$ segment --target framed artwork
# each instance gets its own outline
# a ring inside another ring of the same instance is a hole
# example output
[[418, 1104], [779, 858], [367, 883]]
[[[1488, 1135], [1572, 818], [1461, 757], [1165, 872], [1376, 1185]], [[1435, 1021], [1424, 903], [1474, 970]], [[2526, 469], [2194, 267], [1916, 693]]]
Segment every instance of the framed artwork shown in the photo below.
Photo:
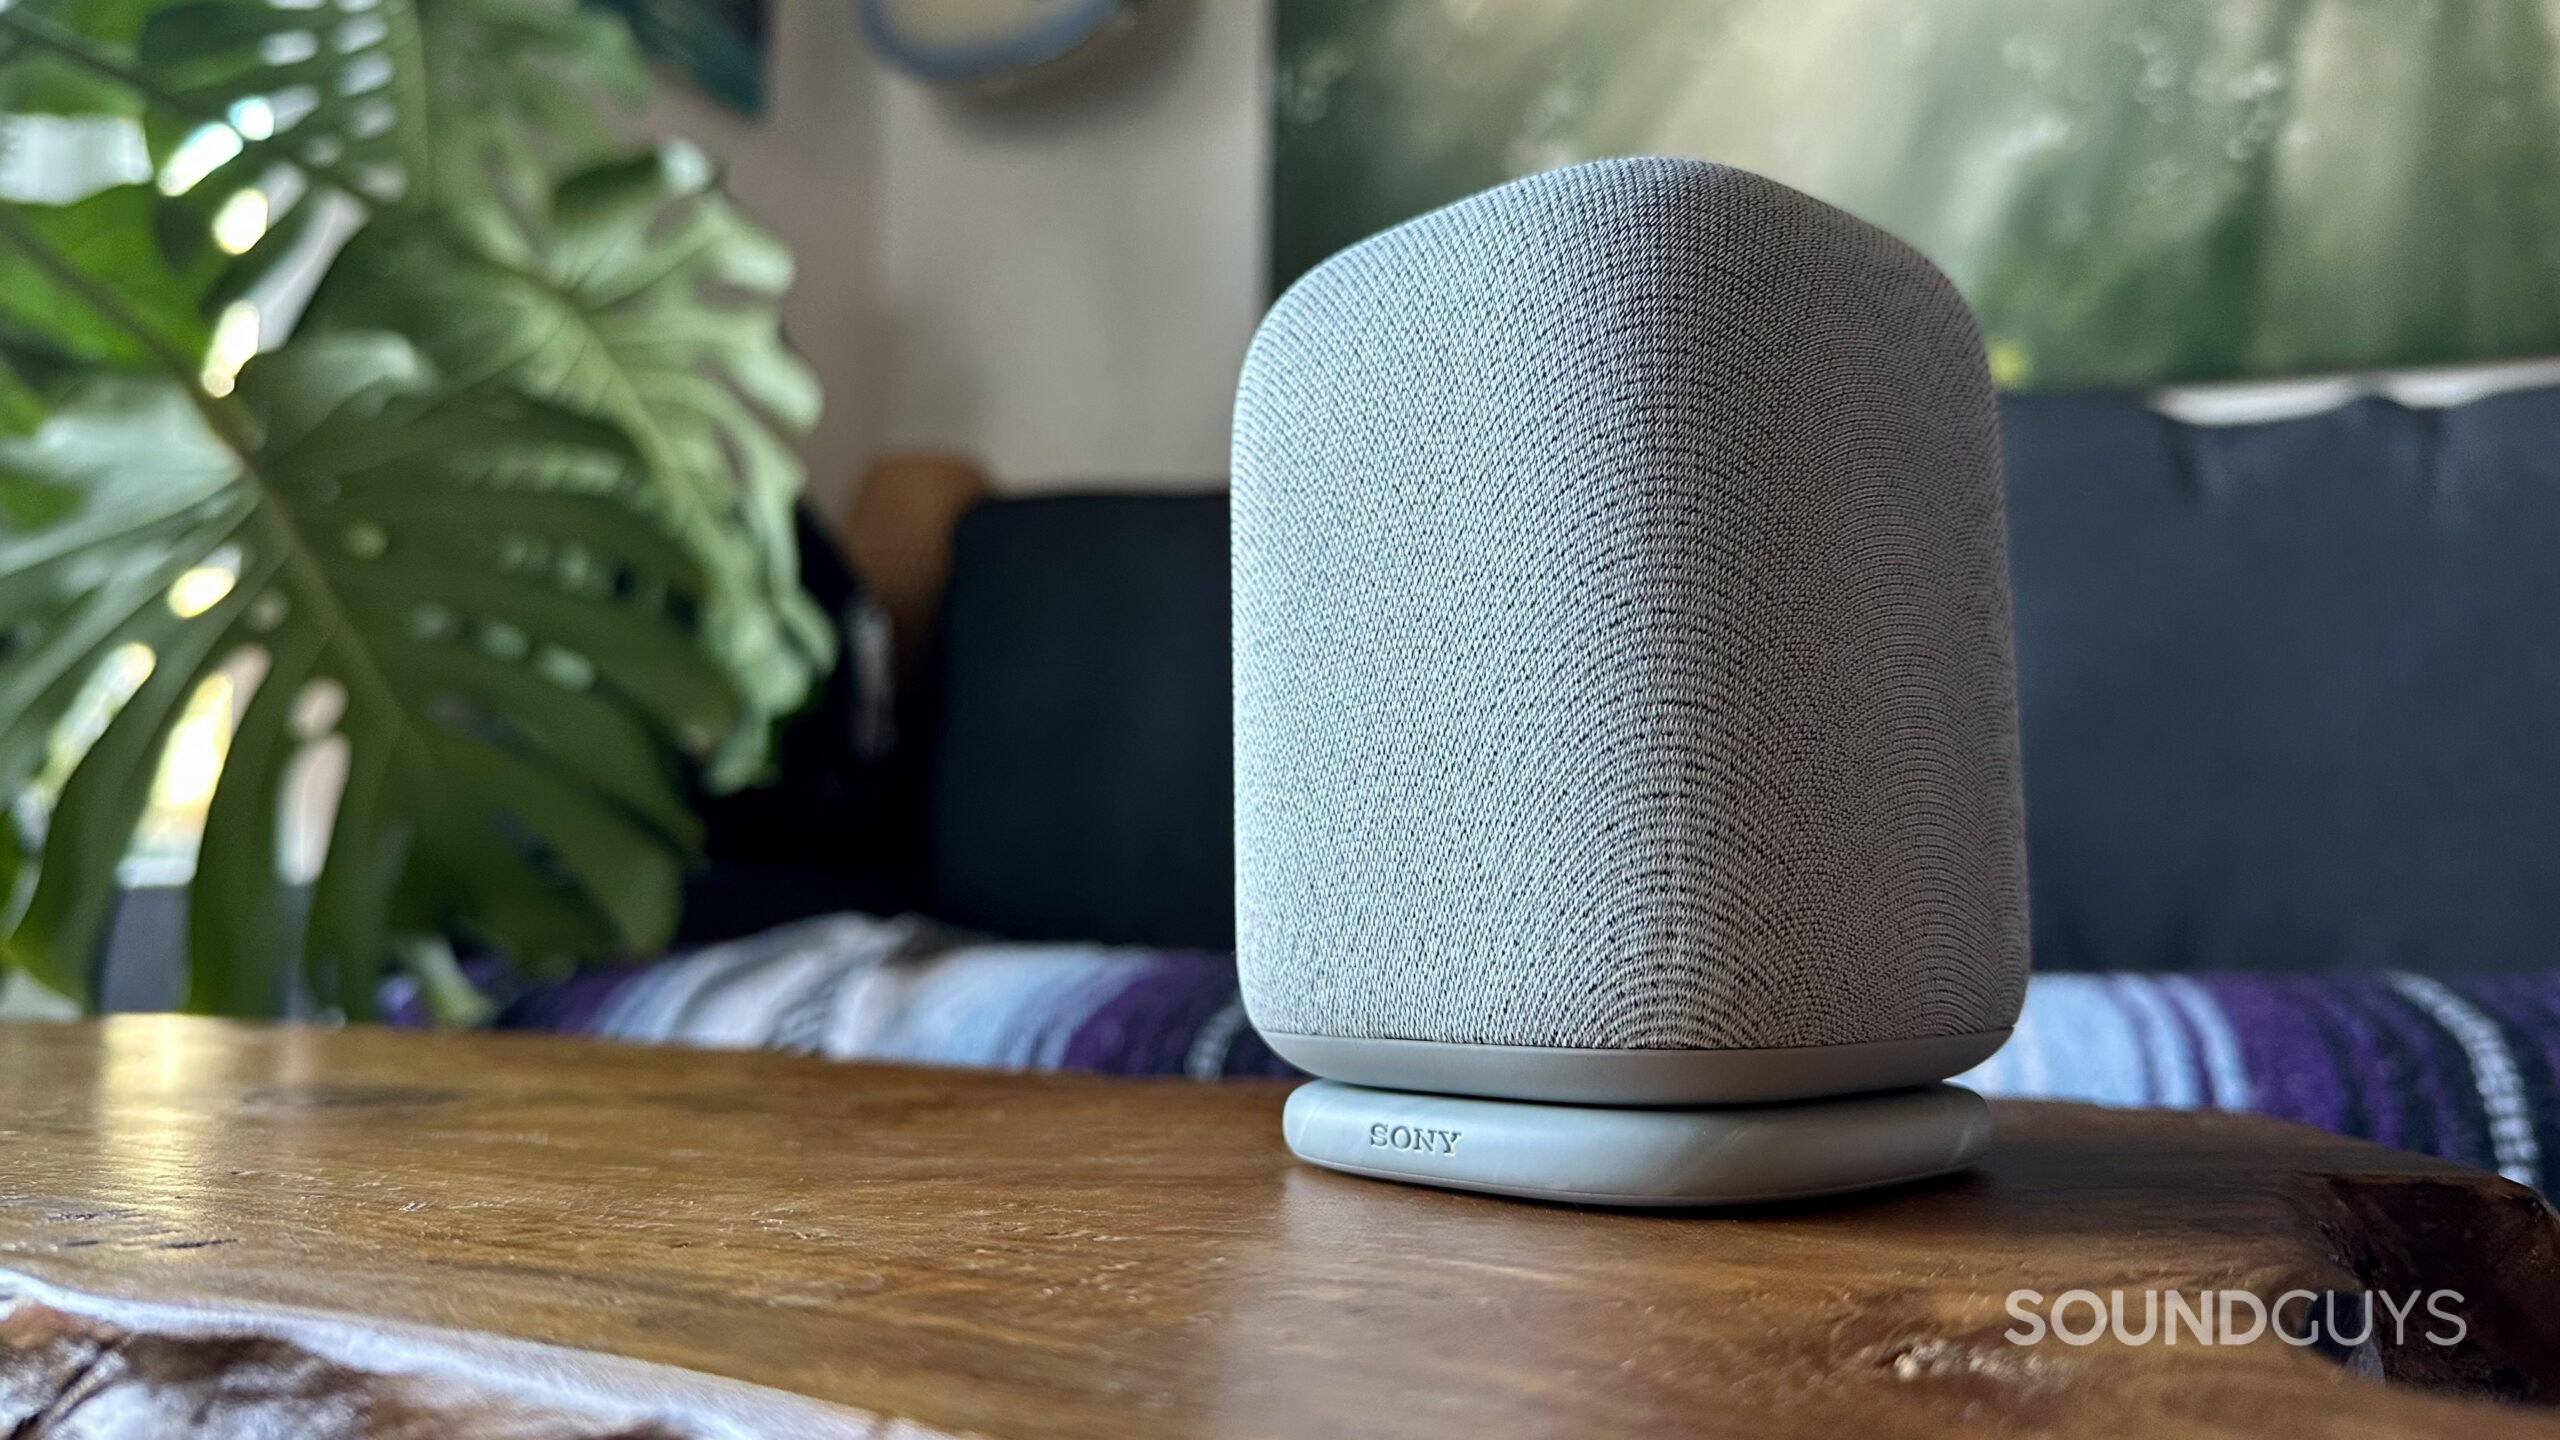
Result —
[[1892, 230], [1928, 253], [1960, 285], [1981, 318], [1996, 379], [2012, 389], [2107, 387], [2328, 374], [2560, 353], [2560, 0], [1928, 0], [1286, 0], [1277, 7], [1272, 281], [1279, 287], [1343, 244], [1486, 185], [1583, 158], [1650, 151], [1726, 161], [1773, 176]]
[[682, 69], [702, 91], [747, 114], [761, 113], [765, 96], [765, 57], [774, 0], [588, 0], [625, 16], [643, 49]]

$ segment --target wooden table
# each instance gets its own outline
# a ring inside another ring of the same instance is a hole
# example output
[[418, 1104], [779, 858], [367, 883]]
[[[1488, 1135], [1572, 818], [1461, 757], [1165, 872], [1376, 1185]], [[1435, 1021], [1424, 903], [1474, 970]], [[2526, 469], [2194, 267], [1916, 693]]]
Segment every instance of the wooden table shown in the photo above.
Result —
[[[1720, 1216], [1626, 1216], [1393, 1186], [1298, 1167], [1278, 1142], [1279, 1087], [951, 1073], [518, 1037], [272, 1029], [156, 1017], [0, 1030], [0, 1282], [17, 1306], [0, 1328], [0, 1425], [13, 1437], [182, 1434], [561, 1436], [978, 1434], [992, 1437], [1672, 1435], [2560, 1435], [2560, 1413], [2460, 1392], [2560, 1397], [2560, 1232], [2540, 1199], [2493, 1178], [2272, 1122], [2030, 1105], [2002, 1106], [1998, 1147], [1976, 1172], [1881, 1197]], [[2010, 1344], [2012, 1290], [2355, 1290], [2460, 1290], [2465, 1343], [2384, 1345], [2340, 1358], [2267, 1340], [2234, 1347]]]

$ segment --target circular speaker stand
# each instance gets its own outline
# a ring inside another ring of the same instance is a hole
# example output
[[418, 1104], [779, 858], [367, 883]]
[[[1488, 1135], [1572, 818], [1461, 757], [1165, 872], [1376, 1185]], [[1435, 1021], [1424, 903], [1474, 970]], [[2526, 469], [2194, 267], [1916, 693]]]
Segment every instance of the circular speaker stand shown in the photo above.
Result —
[[1961, 1169], [1984, 1150], [1992, 1132], [1988, 1106], [1972, 1091], [1946, 1084], [1807, 1102], [1704, 1108], [1633, 1108], [1556, 1104], [1383, 1090], [1318, 1079], [1291, 1093], [1283, 1115], [1286, 1140], [1298, 1158], [1330, 1169], [1382, 1179], [1570, 1203], [1651, 1208], [1735, 1205], [1818, 1197], [1911, 1181]]

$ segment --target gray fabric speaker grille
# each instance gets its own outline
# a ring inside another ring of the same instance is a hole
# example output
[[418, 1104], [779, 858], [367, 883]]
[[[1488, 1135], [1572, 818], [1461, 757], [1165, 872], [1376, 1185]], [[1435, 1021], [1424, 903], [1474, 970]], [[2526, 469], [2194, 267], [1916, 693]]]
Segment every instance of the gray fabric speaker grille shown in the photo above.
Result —
[[2023, 844], [1997, 418], [1971, 314], [1930, 263], [1882, 232], [1762, 177], [1698, 162], [1643, 158], [1581, 165], [1502, 186], [1349, 248], [1295, 284], [1261, 325], [1240, 382], [1232, 465], [1239, 964], [1251, 1019], [1278, 1033], [1596, 1048], [1749, 1048], [1850, 1043], [1995, 1030], [2015, 1020], [2027, 973]]

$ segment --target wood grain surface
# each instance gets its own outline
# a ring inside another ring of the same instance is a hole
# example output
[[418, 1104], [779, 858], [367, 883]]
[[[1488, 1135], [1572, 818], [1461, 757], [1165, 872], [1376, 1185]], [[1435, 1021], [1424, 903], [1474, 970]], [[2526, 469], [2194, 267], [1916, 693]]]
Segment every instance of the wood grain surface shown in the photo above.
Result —
[[[2560, 1436], [2560, 1340], [2560, 1231], [2538, 1197], [2495, 1178], [2264, 1120], [2004, 1105], [1994, 1153], [1970, 1174], [1876, 1197], [1718, 1215], [1622, 1215], [1393, 1186], [1299, 1167], [1279, 1144], [1280, 1087], [967, 1074], [522, 1037], [303, 1030], [140, 1016], [90, 1025], [0, 1027], [0, 1282], [17, 1306], [0, 1330], [0, 1426], [16, 1437], [202, 1433], [334, 1436], [981, 1435], [989, 1437], [1887, 1435]], [[2010, 1344], [2005, 1297], [2017, 1290], [2460, 1290], [2464, 1343], [2345, 1347]]]

